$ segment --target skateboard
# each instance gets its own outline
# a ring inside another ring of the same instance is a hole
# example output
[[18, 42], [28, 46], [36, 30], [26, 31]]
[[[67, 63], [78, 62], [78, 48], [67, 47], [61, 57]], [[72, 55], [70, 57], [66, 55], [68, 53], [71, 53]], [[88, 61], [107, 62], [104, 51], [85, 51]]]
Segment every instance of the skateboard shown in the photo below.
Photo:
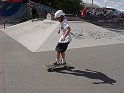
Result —
[[74, 69], [74, 67], [68, 64], [62, 65], [52, 65], [48, 64], [50, 65], [43, 65], [46, 69], [47, 67], [47, 71], [50, 72], [62, 70], [70, 69]]

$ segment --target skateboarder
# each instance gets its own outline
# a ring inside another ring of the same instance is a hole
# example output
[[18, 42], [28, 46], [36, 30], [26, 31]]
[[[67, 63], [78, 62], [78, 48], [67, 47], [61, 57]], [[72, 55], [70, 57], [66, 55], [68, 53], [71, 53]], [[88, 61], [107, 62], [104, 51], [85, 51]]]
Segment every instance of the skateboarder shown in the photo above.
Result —
[[58, 35], [60, 32], [61, 35], [57, 45], [55, 49], [56, 51], [56, 61], [50, 64], [57, 65], [65, 65], [66, 64], [65, 57], [65, 52], [68, 46], [68, 45], [72, 40], [70, 33], [71, 29], [66, 18], [65, 17], [65, 12], [64, 14], [62, 10], [58, 10], [55, 14], [55, 16], [54, 16], [57, 21], [59, 21], [61, 26], [59, 32], [58, 30]]

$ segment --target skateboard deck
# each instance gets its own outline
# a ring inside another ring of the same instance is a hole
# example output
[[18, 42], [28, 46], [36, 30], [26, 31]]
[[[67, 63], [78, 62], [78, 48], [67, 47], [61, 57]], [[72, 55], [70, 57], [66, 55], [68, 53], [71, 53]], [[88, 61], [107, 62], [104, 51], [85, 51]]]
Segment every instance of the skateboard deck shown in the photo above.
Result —
[[64, 65], [52, 65], [48, 64], [50, 65], [43, 65], [46, 69], [47, 67], [47, 71], [54, 71], [64, 69], [74, 69], [74, 67], [68, 64]]

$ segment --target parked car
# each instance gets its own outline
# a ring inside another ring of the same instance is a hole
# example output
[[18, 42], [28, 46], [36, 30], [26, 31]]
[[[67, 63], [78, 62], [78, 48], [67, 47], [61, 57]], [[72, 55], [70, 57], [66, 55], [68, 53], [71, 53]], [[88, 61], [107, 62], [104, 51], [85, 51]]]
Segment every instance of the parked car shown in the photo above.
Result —
[[124, 18], [124, 13], [120, 13], [121, 18]]

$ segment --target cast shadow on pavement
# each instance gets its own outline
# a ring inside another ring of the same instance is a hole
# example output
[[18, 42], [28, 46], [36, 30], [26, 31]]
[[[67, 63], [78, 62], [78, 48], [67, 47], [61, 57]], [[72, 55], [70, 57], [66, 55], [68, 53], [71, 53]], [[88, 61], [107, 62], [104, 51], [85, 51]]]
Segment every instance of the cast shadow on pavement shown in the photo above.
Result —
[[108, 84], [115, 85], [112, 83], [117, 83], [115, 82], [117, 81], [109, 77], [103, 73], [100, 72], [87, 69], [84, 70], [84, 71], [73, 69], [68, 69], [66, 70], [62, 70], [56, 71], [57, 73], [68, 74], [78, 76], [82, 76], [90, 79], [101, 80], [100, 82], [93, 82], [93, 84]]

